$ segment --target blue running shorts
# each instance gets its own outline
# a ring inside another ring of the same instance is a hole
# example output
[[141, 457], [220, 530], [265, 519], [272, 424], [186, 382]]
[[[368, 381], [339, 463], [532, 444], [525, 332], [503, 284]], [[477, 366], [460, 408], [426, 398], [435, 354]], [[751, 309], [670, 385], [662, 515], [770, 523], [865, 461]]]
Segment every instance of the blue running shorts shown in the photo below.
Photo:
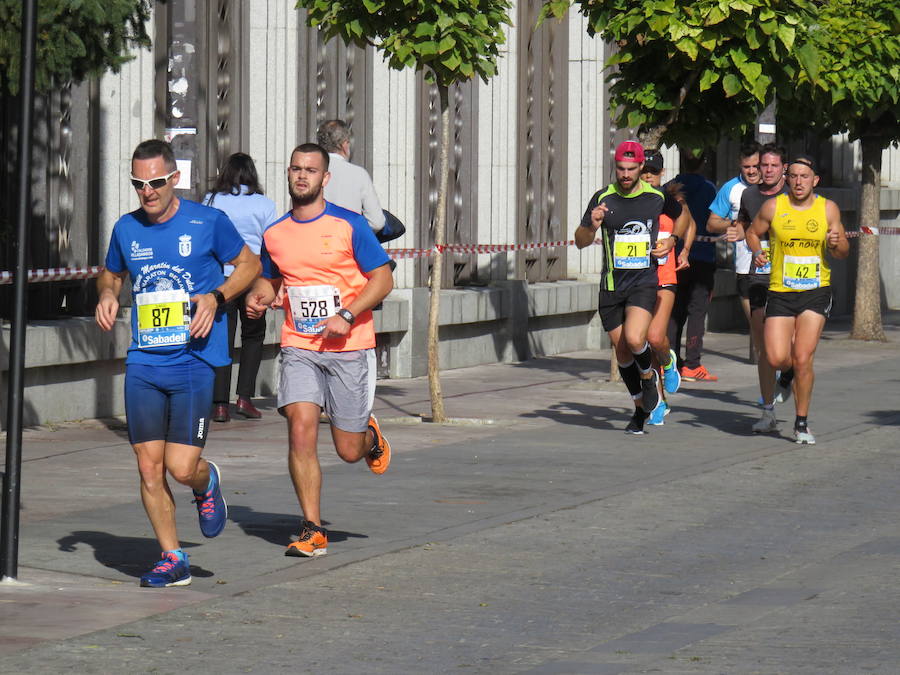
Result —
[[132, 364], [126, 366], [125, 389], [125, 403], [129, 440], [133, 444], [159, 440], [203, 448], [207, 439], [213, 395], [214, 368], [200, 359], [191, 359], [189, 363], [160, 365]]

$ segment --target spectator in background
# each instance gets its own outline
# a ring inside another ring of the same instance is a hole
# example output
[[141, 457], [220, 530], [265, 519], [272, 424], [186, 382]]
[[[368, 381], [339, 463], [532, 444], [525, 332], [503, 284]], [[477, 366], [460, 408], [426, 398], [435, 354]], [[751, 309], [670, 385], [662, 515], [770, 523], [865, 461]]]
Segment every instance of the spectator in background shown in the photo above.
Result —
[[[711, 374], [701, 362], [706, 317], [714, 286], [716, 263], [716, 242], [709, 240], [707, 225], [711, 204], [717, 195], [715, 185], [701, 174], [705, 161], [705, 151], [697, 156], [686, 152], [682, 160], [684, 171], [669, 182], [680, 184], [689, 209], [696, 224], [697, 238], [690, 250], [688, 267], [678, 271], [676, 297], [669, 329], [669, 341], [679, 358], [681, 378], [685, 381], [717, 381], [718, 377]], [[686, 331], [683, 359], [681, 355], [682, 333]]]
[[[235, 153], [228, 158], [212, 189], [203, 199], [204, 204], [224, 211], [232, 221], [248, 247], [256, 256], [260, 253], [262, 234], [267, 225], [276, 220], [275, 202], [265, 196], [252, 158], [244, 153]], [[235, 413], [251, 419], [258, 419], [262, 414], [251, 404], [256, 392], [256, 381], [261, 360], [266, 328], [265, 314], [257, 318], [250, 318], [245, 311], [246, 291], [227, 303], [229, 352], [233, 353], [238, 314], [241, 322], [241, 355], [236, 394]], [[213, 398], [214, 406], [213, 421], [227, 423], [230, 419], [229, 405], [232, 371], [231, 363], [216, 368]], [[232, 265], [225, 265], [224, 272], [227, 280], [233, 270]]]
[[385, 225], [385, 216], [376, 193], [371, 177], [364, 168], [350, 162], [351, 153], [350, 142], [350, 129], [344, 121], [336, 119], [323, 122], [319, 127], [317, 133], [317, 142], [329, 153], [329, 170], [331, 177], [324, 189], [324, 197], [329, 202], [363, 215], [375, 234], [379, 233]]

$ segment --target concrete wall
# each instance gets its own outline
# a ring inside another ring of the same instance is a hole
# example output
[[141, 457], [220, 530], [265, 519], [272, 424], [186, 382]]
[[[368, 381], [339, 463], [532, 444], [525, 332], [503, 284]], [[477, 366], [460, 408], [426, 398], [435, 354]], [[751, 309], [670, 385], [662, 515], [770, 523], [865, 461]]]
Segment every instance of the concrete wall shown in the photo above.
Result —
[[[598, 287], [593, 283], [568, 281], [532, 284], [517, 281], [501, 282], [487, 288], [441, 291], [439, 362], [442, 370], [499, 362], [513, 362], [535, 357], [603, 346], [605, 339], [595, 312]], [[90, 317], [29, 323], [26, 341], [24, 424], [31, 425], [81, 419], [124, 415], [124, 359], [130, 339], [130, 314], [126, 308], [113, 331], [104, 334]], [[427, 334], [428, 290], [423, 288], [395, 290], [375, 314], [381, 374], [393, 378], [416, 377], [427, 373]], [[269, 312], [264, 359], [258, 379], [258, 395], [269, 396], [276, 392], [278, 344], [283, 316], [280, 310]], [[7, 322], [2, 328], [0, 350], [0, 410], [5, 424], [10, 327]]]

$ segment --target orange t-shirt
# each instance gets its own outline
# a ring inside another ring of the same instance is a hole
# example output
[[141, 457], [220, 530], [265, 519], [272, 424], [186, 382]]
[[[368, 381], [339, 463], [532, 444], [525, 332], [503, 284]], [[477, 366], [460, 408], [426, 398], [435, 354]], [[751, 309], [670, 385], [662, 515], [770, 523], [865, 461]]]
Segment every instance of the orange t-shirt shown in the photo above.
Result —
[[282, 278], [285, 289], [285, 322], [282, 328], [281, 345], [317, 351], [341, 352], [373, 348], [375, 344], [374, 320], [370, 309], [359, 314], [346, 337], [323, 340], [315, 327], [318, 322], [334, 314], [336, 309], [349, 306], [368, 283], [368, 273], [390, 261], [378, 242], [364, 217], [356, 213], [327, 202], [325, 210], [318, 217], [305, 221], [296, 220], [289, 212], [265, 229], [260, 257], [265, 278]]
[[[677, 284], [676, 263], [676, 251], [674, 246], [665, 257], [657, 259], [658, 286]], [[657, 241], [667, 238], [672, 234], [674, 227], [674, 223], [671, 217], [662, 213], [659, 217], [659, 232]]]

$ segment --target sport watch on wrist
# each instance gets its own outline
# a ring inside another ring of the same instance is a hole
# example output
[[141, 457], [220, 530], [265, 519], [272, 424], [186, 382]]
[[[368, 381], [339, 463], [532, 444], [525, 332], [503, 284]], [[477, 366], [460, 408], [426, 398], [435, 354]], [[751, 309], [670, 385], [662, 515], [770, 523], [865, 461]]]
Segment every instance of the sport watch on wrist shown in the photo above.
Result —
[[216, 298], [217, 307], [220, 308], [227, 303], [223, 293], [217, 289], [213, 289], [210, 293]]
[[355, 322], [355, 317], [349, 310], [345, 308], [341, 308], [336, 311], [336, 315], [341, 317], [351, 325]]

